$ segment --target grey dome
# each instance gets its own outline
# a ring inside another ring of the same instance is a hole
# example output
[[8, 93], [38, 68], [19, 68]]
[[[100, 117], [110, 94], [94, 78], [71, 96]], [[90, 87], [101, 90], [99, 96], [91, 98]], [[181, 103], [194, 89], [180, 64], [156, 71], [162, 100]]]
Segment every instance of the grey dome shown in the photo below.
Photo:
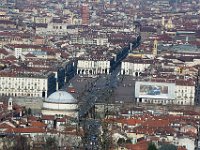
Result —
[[67, 104], [73, 103], [71, 104], [77, 103], [77, 100], [69, 93], [65, 91], [57, 91], [53, 93], [45, 100], [45, 102], [56, 103], [69, 103]]

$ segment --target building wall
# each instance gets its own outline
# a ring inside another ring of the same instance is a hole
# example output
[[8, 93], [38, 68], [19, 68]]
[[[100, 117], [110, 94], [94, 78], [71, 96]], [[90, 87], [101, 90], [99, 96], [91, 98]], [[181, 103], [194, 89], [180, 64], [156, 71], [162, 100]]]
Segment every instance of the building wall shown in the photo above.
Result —
[[176, 144], [174, 145], [181, 146], [185, 146], [187, 150], [194, 150], [195, 148], [195, 139], [194, 138], [190, 138], [184, 137], [186, 138], [182, 137], [180, 138], [179, 138], [175, 140], [177, 142], [173, 144]]
[[54, 126], [54, 120], [43, 120], [42, 122], [46, 124], [47, 124], [47, 128], [53, 128]]
[[16, 133], [19, 135], [23, 135], [29, 137], [29, 136], [33, 138], [33, 139], [38, 136], [43, 136], [45, 134], [43, 133]]
[[0, 28], [9, 29], [16, 29], [17, 28], [15, 24], [14, 23], [12, 24], [5, 24], [7, 23], [3, 24], [0, 23]]
[[32, 16], [32, 21], [35, 23], [49, 23], [51, 19], [51, 17], [39, 16], [34, 16], [33, 18]]
[[[36, 48], [32, 48], [28, 47], [24, 48], [17, 47], [19, 48], [14, 48], [14, 54], [16, 58], [23, 58], [24, 56], [25, 55], [29, 53], [30, 53], [36, 56], [37, 58], [42, 59], [56, 59], [60, 58], [61, 53], [60, 55], [60, 53], [56, 53], [54, 56], [54, 54], [50, 55], [45, 51], [42, 51], [39, 47], [38, 49]], [[4, 49], [12, 50], [12, 48], [6, 48]]]
[[36, 30], [36, 34], [41, 35], [67, 35], [68, 33], [67, 24], [65, 23], [48, 23], [47, 27], [46, 28], [44, 27], [37, 27]]
[[65, 81], [65, 69], [63, 68], [59, 68], [57, 72], [58, 73], [57, 76], [57, 90], [58, 90], [64, 87]]
[[82, 4], [81, 10], [82, 24], [84, 25], [88, 25], [89, 23], [89, 6], [86, 4]]
[[127, 132], [127, 134], [128, 138], [132, 139], [133, 144], [137, 143], [137, 139], [143, 138], [145, 135], [146, 134], [139, 134], [132, 132]]
[[121, 69], [121, 74], [136, 76], [138, 74], [142, 72], [150, 66], [150, 64], [144, 64], [136, 63], [126, 62], [122, 62]]
[[189, 86], [185, 85], [187, 86], [181, 85], [176, 85], [176, 100], [177, 104], [184, 105], [194, 105], [195, 93], [195, 86]]
[[108, 39], [109, 38], [101, 38], [99, 37], [95, 38], [91, 37], [91, 38], [86, 37], [88, 38], [82, 37], [78, 37], [75, 35], [74, 37], [74, 34], [71, 38], [70, 43], [73, 44], [84, 44], [99, 45], [105, 45], [109, 44]]
[[66, 110], [67, 111], [68, 110], [73, 111], [71, 110], [75, 111], [78, 107], [77, 108], [77, 104], [70, 104], [56, 103], [52, 103], [44, 102], [43, 105], [44, 108], [51, 109], [55, 109], [53, 110], [59, 109], [63, 111]]
[[15, 48], [15, 57], [18, 58], [22, 56], [22, 48]]
[[[44, 94], [43, 92], [43, 96], [41, 97], [46, 97], [44, 98], [48, 97], [48, 96], [56, 91], [56, 79], [54, 74], [53, 74], [49, 76], [48, 79], [47, 84], [48, 82], [47, 88], [47, 92], [46, 89]], [[42, 91], [44, 92], [44, 90]]]
[[77, 69], [77, 74], [91, 74], [89, 75], [98, 74], [109, 74], [110, 72], [111, 65], [110, 67], [110, 61], [108, 60], [95, 60], [97, 61], [91, 60], [78, 60]]
[[[146, 103], [150, 103], [165, 104], [163, 105], [168, 104], [185, 105], [195, 105], [195, 85], [178, 85], [176, 83], [174, 87], [168, 87], [168, 92], [169, 92], [167, 97], [160, 97], [157, 95], [143, 97], [139, 96], [141, 94], [138, 94], [140, 87], [140, 86], [136, 81], [135, 88], [135, 97], [137, 101], [137, 102]], [[163, 83], [163, 86], [167, 85], [170, 83]], [[154, 83], [151, 84], [153, 85], [157, 85], [158, 83], [156, 82]], [[146, 82], [146, 84], [152, 83], [150, 82]], [[170, 84], [172, 84], [171, 82]]]
[[54, 75], [51, 75], [47, 77], [40, 77], [42, 78], [34, 77], [25, 77], [21, 76], [21, 77], [1, 76], [0, 79], [0, 96], [4, 96], [25, 97], [46, 97], [50, 94], [54, 92], [55, 92], [55, 82], [52, 81], [56, 79], [55, 78]]
[[181, 127], [180, 132], [185, 133], [192, 133], [197, 134], [198, 130], [197, 132], [197, 128], [191, 125], [188, 125]]
[[70, 78], [71, 79], [76, 73], [77, 63], [77, 61], [73, 61], [75, 60], [67, 62], [66, 63], [64, 66], [65, 70], [65, 81], [68, 82]]
[[66, 115], [67, 116], [76, 117], [77, 115], [77, 111], [73, 111], [61, 110], [52, 110], [42, 109], [42, 114], [45, 115], [52, 115], [58, 117], [56, 116], [61, 117], [62, 117]]
[[198, 103], [200, 103], [200, 72], [198, 72], [197, 81], [195, 95], [195, 101]]
[[33, 42], [28, 38], [24, 38], [17, 36], [13, 36], [12, 34], [7, 36], [1, 36], [0, 34], [0, 46], [3, 46], [9, 44], [30, 44]]

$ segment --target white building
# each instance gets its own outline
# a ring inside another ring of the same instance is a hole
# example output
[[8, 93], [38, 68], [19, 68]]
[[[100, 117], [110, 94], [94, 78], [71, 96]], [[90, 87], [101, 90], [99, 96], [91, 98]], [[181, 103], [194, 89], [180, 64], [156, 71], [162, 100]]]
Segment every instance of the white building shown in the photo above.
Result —
[[37, 23], [43, 24], [48, 23], [51, 21], [52, 17], [43, 15], [41, 16], [32, 16], [32, 22]]
[[94, 34], [86, 35], [74, 34], [70, 36], [70, 44], [81, 44], [86, 45], [84, 44], [88, 45], [86, 44], [97, 45], [107, 45], [109, 44], [108, 39], [106, 35], [92, 35]]
[[130, 57], [126, 58], [126, 59], [122, 61], [121, 68], [121, 74], [124, 75], [139, 76], [140, 72], [141, 73], [150, 66], [153, 62], [153, 60], [151, 59], [143, 59], [131, 57]]
[[[49, 47], [45, 47], [37, 45], [25, 44], [7, 44], [9, 45], [5, 45], [4, 47], [7, 51], [11, 51], [15, 56], [16, 58], [20, 58], [24, 59], [24, 56], [28, 54], [32, 54], [38, 58], [41, 59], [59, 59], [61, 54], [57, 49], [54, 49]], [[51, 50], [51, 53], [49, 53], [47, 49]]]
[[188, 150], [195, 150], [196, 142], [196, 141], [195, 137], [191, 137], [183, 135], [183, 136], [176, 137], [173, 142], [175, 142], [172, 144], [179, 146], [183, 146]]
[[68, 35], [68, 28], [67, 26], [72, 24], [68, 22], [49, 22], [51, 23], [44, 24], [41, 26], [36, 26], [36, 34], [41, 35], [57, 35], [59, 36]]
[[137, 102], [146, 103], [154, 103], [167, 105], [165, 104], [187, 105], [195, 105], [195, 83], [192, 79], [190, 80], [179, 79], [168, 81], [170, 80], [164, 79], [161, 81], [162, 80], [154, 81], [136, 81], [135, 88], [135, 97], [137, 101]]
[[63, 118], [61, 117], [66, 116], [77, 117], [78, 111], [77, 112], [78, 106], [78, 102], [72, 95], [67, 92], [63, 91], [56, 91], [47, 98], [43, 103], [42, 114], [45, 115], [52, 115], [58, 118]]
[[112, 59], [101, 58], [99, 59], [79, 58], [77, 66], [77, 74], [89, 75], [102, 74], [109, 74], [110, 72], [111, 67], [110, 60]]
[[55, 76], [53, 73], [41, 74], [21, 74], [13, 72], [0, 72], [0, 96], [5, 96], [24, 97], [46, 97], [52, 93], [56, 90], [56, 81]]
[[176, 92], [175, 90], [176, 96], [176, 104], [181, 105], [195, 105], [195, 83], [194, 81], [186, 80], [185, 81], [177, 80], [176, 83]]

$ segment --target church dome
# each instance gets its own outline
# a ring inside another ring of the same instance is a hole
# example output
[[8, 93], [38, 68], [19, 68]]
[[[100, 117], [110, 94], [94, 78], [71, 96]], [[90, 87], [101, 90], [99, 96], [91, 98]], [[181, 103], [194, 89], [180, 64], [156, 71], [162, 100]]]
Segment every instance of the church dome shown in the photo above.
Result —
[[57, 91], [53, 93], [45, 100], [45, 102], [52, 103], [63, 103], [72, 104], [77, 103], [77, 100], [69, 93], [65, 91]]

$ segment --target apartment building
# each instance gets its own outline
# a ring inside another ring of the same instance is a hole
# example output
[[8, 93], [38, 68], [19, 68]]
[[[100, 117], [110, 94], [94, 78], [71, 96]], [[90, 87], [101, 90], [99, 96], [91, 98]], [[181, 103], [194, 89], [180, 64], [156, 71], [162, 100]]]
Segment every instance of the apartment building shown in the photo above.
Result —
[[127, 57], [126, 59], [122, 61], [121, 70], [121, 74], [124, 75], [139, 76], [139, 74], [140, 74], [146, 69], [148, 69], [153, 62], [153, 59], [147, 59], [137, 58]]
[[195, 90], [196, 84], [193, 79], [170, 79], [165, 78], [161, 79], [154, 79], [150, 81], [136, 81], [135, 86], [135, 97], [138, 103], [151, 103], [167, 105], [167, 104], [184, 105], [195, 105]]
[[45, 74], [43, 73], [39, 74], [29, 74], [4, 71], [5, 72], [1, 71], [3, 72], [0, 72], [0, 96], [4, 96], [23, 97], [47, 97], [52, 93], [56, 91], [56, 81], [55, 74], [49, 72]]
[[110, 70], [112, 66], [111, 67], [111, 62], [112, 58], [108, 59], [110, 58], [88, 58], [90, 59], [86, 58], [80, 58], [78, 59], [77, 68], [77, 74], [88, 74], [92, 75], [99, 74], [109, 74], [110, 72]]

